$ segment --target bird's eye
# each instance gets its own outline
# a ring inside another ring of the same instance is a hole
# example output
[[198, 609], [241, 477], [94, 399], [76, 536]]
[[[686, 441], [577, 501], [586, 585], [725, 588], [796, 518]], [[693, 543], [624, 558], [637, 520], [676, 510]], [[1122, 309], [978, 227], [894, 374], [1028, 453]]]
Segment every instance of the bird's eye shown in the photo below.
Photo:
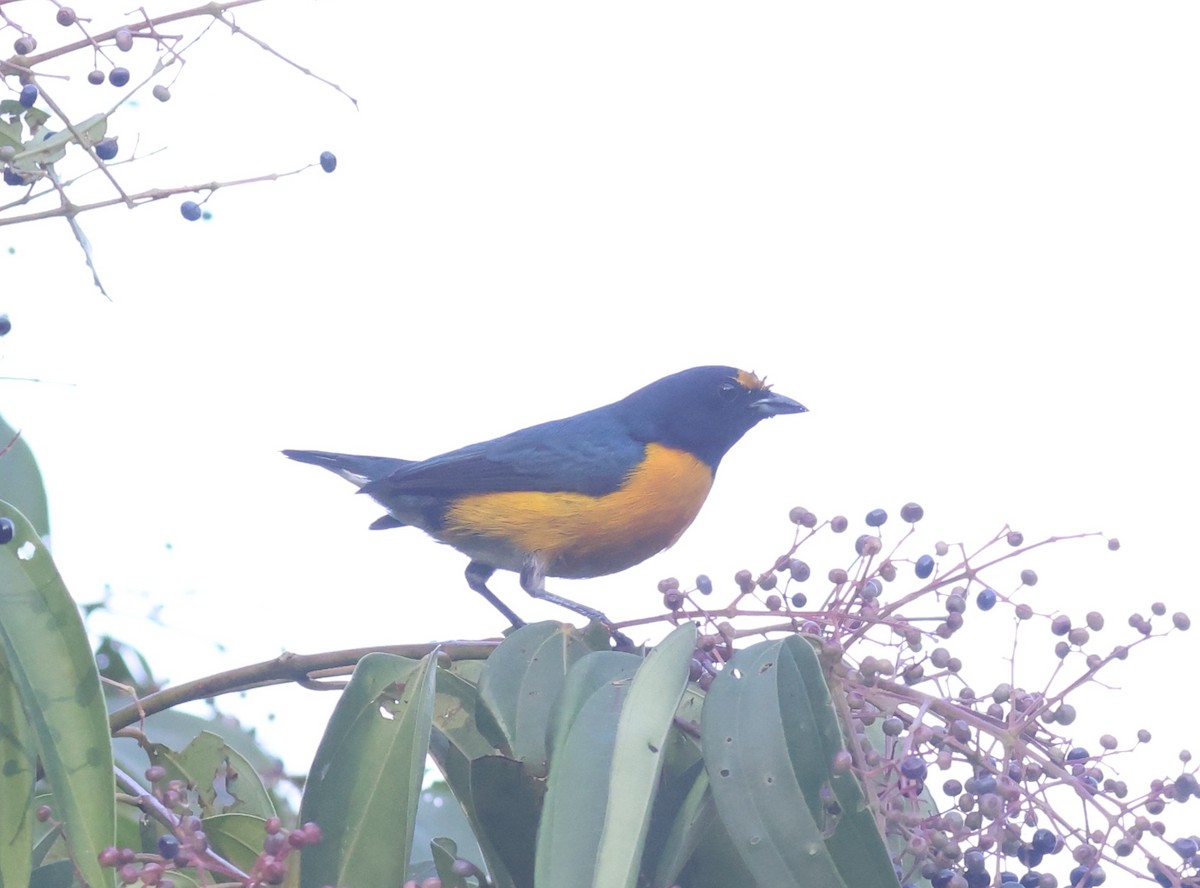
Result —
[[728, 382], [722, 384], [719, 389], [720, 397], [724, 400], [730, 401], [737, 398], [739, 391], [739, 386], [733, 383]]

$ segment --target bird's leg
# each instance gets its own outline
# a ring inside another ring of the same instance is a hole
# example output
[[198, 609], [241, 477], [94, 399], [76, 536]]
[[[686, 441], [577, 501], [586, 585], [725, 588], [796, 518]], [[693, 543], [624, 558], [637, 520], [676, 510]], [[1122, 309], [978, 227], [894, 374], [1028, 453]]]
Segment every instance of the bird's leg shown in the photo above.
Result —
[[520, 585], [532, 597], [552, 603], [570, 610], [602, 625], [608, 630], [619, 650], [633, 651], [635, 648], [631, 640], [617, 629], [612, 622], [600, 611], [546, 591], [544, 584], [545, 576], [544, 572], [545, 566], [542, 560], [535, 555], [526, 559], [520, 573]]
[[512, 626], [518, 628], [525, 625], [525, 621], [520, 618], [485, 585], [496, 569], [482, 562], [472, 560], [468, 565], [465, 572], [467, 583], [471, 589], [482, 596], [508, 620]]

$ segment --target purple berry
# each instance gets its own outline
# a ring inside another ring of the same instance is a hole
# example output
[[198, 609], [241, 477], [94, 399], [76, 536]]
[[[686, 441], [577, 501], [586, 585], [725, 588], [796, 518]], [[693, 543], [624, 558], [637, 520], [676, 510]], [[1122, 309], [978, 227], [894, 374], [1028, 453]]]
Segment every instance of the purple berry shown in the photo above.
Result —
[[114, 41], [118, 49], [123, 52], [127, 52], [131, 50], [133, 45], [133, 36], [131, 31], [126, 28], [121, 28], [114, 34]]
[[19, 103], [26, 108], [31, 108], [36, 102], [39, 96], [39, 91], [37, 86], [31, 82], [22, 87], [19, 97]]
[[118, 145], [115, 138], [107, 138], [95, 144], [94, 149], [97, 156], [102, 160], [107, 161], [112, 159], [118, 154]]
[[31, 35], [23, 35], [14, 42], [14, 51], [19, 55], [27, 55], [33, 52], [36, 48], [37, 42]]
[[874, 509], [868, 513], [865, 520], [867, 525], [871, 527], [878, 527], [883, 525], [887, 520], [888, 516], [886, 511], [882, 509]]
[[320, 166], [325, 172], [330, 173], [336, 169], [337, 159], [333, 152], [326, 151], [321, 153], [319, 160]]
[[65, 27], [73, 25], [76, 21], [77, 16], [74, 10], [70, 7], [60, 7], [56, 15], [56, 20], [60, 25]]
[[7, 335], [11, 330], [11, 322], [7, 314], [0, 314], [0, 337]]
[[113, 86], [119, 87], [123, 87], [130, 81], [130, 74], [129, 70], [123, 67], [115, 67], [109, 72], [108, 79]]

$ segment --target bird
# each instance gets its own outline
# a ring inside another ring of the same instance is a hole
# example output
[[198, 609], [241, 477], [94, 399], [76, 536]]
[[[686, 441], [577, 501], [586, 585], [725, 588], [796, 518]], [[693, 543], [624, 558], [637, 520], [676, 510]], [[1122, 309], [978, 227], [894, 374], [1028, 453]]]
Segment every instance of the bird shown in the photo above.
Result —
[[546, 422], [419, 461], [313, 450], [282, 450], [290, 459], [323, 467], [351, 482], [387, 510], [370, 529], [414, 527], [467, 555], [466, 583], [517, 628], [525, 623], [486, 585], [497, 569], [517, 572], [523, 591], [605, 625], [619, 642], [623, 639], [603, 612], [547, 591], [545, 578], [590, 578], [621, 572], [673, 545], [696, 518], [711, 488], [721, 459], [757, 422], [777, 415], [808, 412], [804, 405], [775, 391], [754, 373], [727, 366], [699, 366], [666, 376], [612, 403], [576, 415]]

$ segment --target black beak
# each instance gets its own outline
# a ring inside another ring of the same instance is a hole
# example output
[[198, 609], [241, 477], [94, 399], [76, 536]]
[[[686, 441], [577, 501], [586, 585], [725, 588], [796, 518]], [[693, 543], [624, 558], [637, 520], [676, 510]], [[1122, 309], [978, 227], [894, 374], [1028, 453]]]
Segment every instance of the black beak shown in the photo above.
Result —
[[783, 395], [768, 391], [751, 403], [751, 409], [765, 417], [786, 414], [808, 412], [806, 407], [798, 402]]

